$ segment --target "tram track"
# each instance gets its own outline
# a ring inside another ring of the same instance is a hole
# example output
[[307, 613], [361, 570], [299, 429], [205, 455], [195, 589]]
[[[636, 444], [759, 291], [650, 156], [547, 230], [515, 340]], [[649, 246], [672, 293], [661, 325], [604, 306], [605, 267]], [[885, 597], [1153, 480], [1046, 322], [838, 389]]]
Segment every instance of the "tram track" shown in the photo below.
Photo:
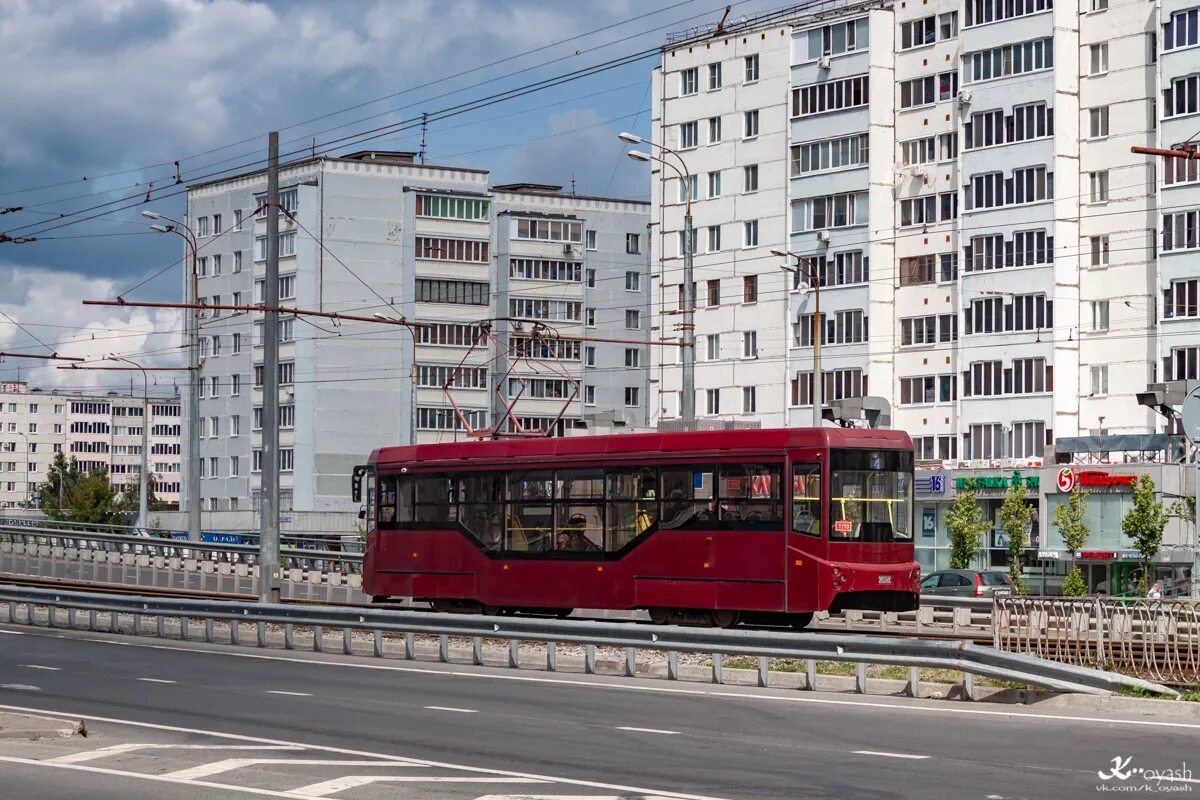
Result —
[[[53, 578], [0, 574], [0, 582], [22, 587], [91, 592], [124, 595], [144, 595], [163, 598], [212, 600], [233, 603], [257, 603], [256, 595], [221, 593], [163, 587], [147, 587]], [[806, 633], [833, 635], [864, 635], [966, 642], [989, 645], [993, 642], [991, 635], [930, 631], [882, 630], [865, 627], [820, 627], [818, 623], [805, 629]], [[433, 609], [394, 603], [361, 603], [305, 599], [282, 599], [282, 603], [290, 605], [321, 605], [396, 610], [421, 613], [435, 613]], [[625, 620], [599, 616], [573, 615], [568, 619], [652, 626], [657, 624], [649, 620]], [[787, 628], [765, 625], [737, 625], [740, 630], [776, 631]]]

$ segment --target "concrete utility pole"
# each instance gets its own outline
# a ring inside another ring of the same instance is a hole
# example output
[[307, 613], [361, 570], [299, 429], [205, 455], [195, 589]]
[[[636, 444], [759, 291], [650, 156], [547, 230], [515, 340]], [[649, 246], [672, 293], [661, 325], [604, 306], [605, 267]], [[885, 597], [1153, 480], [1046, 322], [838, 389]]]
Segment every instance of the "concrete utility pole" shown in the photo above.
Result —
[[813, 389], [812, 393], [813, 409], [812, 427], [821, 427], [823, 423], [823, 377], [821, 367], [821, 343], [823, 331], [820, 307], [820, 275], [809, 259], [789, 251], [771, 250], [772, 255], [796, 258], [797, 264], [795, 268], [788, 266], [781, 267], [784, 271], [806, 277], [814, 292], [813, 343]]
[[264, 342], [261, 470], [258, 598], [260, 602], [279, 603], [280, 538], [279, 533], [279, 482], [280, 462], [278, 424], [279, 364], [278, 314], [279, 268], [278, 236], [279, 232], [279, 189], [278, 132], [269, 132], [266, 213], [266, 269], [263, 301], [268, 310], [264, 313]]
[[684, 160], [675, 150], [628, 132], [617, 134], [621, 141], [631, 144], [647, 144], [678, 160], [678, 166], [655, 155], [639, 151], [628, 151], [627, 156], [633, 160], [646, 162], [655, 161], [674, 170], [682, 182], [685, 199], [683, 266], [683, 301], [681, 330], [682, 336], [682, 384], [680, 410], [680, 417], [689, 422], [695, 421], [695, 333], [694, 314], [696, 306], [696, 293], [694, 277], [694, 236], [692, 210], [692, 187], [691, 174]]

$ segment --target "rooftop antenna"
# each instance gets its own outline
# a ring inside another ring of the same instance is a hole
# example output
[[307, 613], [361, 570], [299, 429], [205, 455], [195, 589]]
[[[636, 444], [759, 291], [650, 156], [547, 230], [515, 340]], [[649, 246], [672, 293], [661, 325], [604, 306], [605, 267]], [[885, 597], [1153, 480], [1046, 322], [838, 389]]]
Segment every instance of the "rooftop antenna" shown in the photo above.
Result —
[[576, 197], [576, 180], [574, 172], [571, 179], [571, 193], [572, 197]]
[[310, 144], [310, 152], [312, 157], [315, 157], [316, 153], [316, 148], [315, 137], [312, 137]]
[[419, 152], [419, 161], [422, 165], [426, 163], [427, 147], [427, 124], [428, 112], [422, 112], [421, 137]]

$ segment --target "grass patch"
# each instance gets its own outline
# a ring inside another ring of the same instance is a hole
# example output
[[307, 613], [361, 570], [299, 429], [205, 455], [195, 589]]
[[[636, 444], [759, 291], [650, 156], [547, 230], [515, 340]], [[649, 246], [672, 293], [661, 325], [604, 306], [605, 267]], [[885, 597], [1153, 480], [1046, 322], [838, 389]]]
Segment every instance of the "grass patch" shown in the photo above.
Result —
[[1200, 702], [1200, 688], [1197, 688], [1180, 695], [1179, 700], [1187, 702]]

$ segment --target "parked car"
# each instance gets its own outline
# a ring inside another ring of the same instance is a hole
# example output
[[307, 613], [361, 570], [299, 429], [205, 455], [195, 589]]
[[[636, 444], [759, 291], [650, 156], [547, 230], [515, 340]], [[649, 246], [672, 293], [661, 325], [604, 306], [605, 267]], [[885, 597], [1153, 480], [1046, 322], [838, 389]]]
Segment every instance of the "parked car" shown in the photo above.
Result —
[[968, 597], [990, 597], [996, 594], [1006, 594], [1014, 591], [1015, 587], [1008, 573], [999, 571], [955, 570], [942, 570], [931, 574], [923, 578], [920, 585], [922, 595], [944, 595]]

